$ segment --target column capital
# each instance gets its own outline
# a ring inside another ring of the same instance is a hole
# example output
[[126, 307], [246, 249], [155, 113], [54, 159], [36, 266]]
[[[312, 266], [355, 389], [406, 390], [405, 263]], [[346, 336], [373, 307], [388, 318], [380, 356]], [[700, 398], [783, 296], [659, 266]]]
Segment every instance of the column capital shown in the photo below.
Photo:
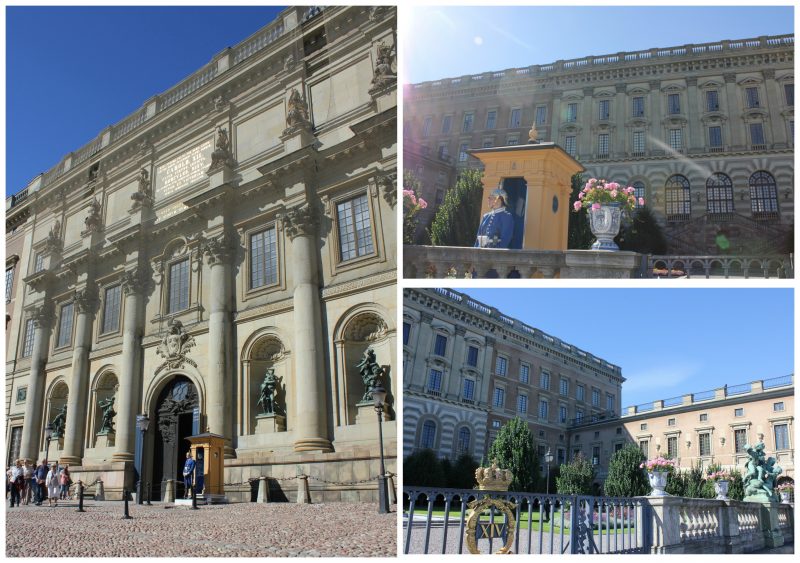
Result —
[[96, 312], [99, 305], [98, 292], [97, 288], [93, 283], [84, 288], [76, 291], [74, 301], [78, 313], [87, 313], [92, 314]]
[[55, 320], [54, 308], [52, 303], [48, 302], [31, 309], [30, 317], [34, 322], [35, 328], [50, 328]]
[[142, 266], [138, 266], [125, 271], [122, 276], [121, 283], [123, 291], [125, 295], [138, 294], [143, 294], [151, 288], [152, 282], [152, 277], [149, 271], [146, 271]]
[[224, 233], [209, 239], [201, 247], [202, 254], [205, 255], [208, 264], [212, 266], [220, 264], [228, 263], [235, 254], [234, 240], [228, 234]]
[[290, 209], [279, 215], [279, 219], [288, 236], [293, 240], [299, 236], [304, 236], [309, 237], [314, 235], [319, 224], [319, 217], [310, 204], [306, 203]]
[[765, 79], [774, 79], [775, 77], [775, 71], [773, 68], [770, 68], [762, 70], [762, 73]]
[[616, 83], [615, 86], [616, 93], [626, 93], [627, 85], [624, 83]]

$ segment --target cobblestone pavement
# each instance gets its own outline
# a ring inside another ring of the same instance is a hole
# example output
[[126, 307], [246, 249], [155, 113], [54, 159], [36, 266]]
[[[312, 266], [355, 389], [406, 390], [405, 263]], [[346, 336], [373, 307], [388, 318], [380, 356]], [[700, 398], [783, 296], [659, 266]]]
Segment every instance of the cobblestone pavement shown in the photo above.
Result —
[[23, 557], [136, 556], [164, 557], [173, 556], [396, 556], [397, 513], [378, 515], [377, 504], [343, 503], [300, 505], [292, 503], [248, 503], [202, 506], [197, 510], [154, 503], [151, 507], [129, 504], [130, 520], [123, 520], [123, 503], [118, 501], [97, 502], [89, 501], [84, 503], [85, 513], [76, 512], [77, 504], [69, 501], [54, 508], [29, 505], [11, 509], [6, 505], [6, 555]]

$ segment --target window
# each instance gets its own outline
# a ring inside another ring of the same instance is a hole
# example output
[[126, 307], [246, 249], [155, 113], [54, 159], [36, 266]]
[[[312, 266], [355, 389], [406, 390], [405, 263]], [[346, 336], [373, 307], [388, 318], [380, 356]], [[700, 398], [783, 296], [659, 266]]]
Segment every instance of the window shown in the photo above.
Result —
[[470, 444], [471, 434], [470, 430], [466, 426], [459, 429], [457, 444], [457, 451], [459, 454], [468, 453]]
[[434, 369], [429, 370], [428, 384], [427, 387], [428, 393], [439, 396], [441, 392], [442, 375], [442, 371]]
[[542, 371], [540, 375], [540, 388], [545, 389], [549, 389], [550, 383], [550, 373], [547, 371]]
[[564, 464], [566, 460], [565, 459], [566, 453], [565, 455], [565, 450], [562, 448], [557, 448], [557, 454], [556, 459], [557, 463], [559, 466]]
[[723, 147], [722, 139], [721, 126], [712, 126], [708, 128], [709, 147], [713, 149], [719, 149]]
[[103, 312], [103, 316], [101, 328], [101, 334], [105, 334], [119, 331], [119, 325], [120, 317], [121, 285], [116, 285], [105, 289], [104, 295]]
[[476, 367], [478, 362], [478, 353], [479, 351], [477, 347], [471, 345], [468, 347], [467, 358], [467, 363], [469, 366]]
[[20, 454], [22, 433], [22, 426], [12, 427], [9, 442], [9, 459], [12, 460], [18, 459]]
[[788, 424], [777, 424], [774, 426], [775, 446], [775, 450], [786, 450], [790, 448], [788, 434]]
[[757, 171], [750, 177], [749, 182], [752, 214], [756, 217], [769, 217], [778, 214], [778, 201], [777, 186], [774, 177], [769, 173], [765, 171]]
[[609, 155], [609, 134], [604, 133], [598, 135], [598, 155], [605, 156]]
[[430, 420], [424, 422], [421, 435], [421, 440], [420, 444], [421, 448], [426, 449], [433, 449], [435, 443], [436, 427], [436, 423]]
[[632, 97], [632, 117], [644, 117], [644, 97]]
[[469, 148], [469, 143], [461, 143], [459, 149], [459, 162], [463, 162], [467, 161], [468, 157], [468, 153], [467, 152]]
[[645, 151], [645, 131], [634, 131], [632, 139], [632, 145], [634, 156], [641, 156]]
[[250, 235], [250, 288], [253, 289], [270, 285], [276, 284], [278, 280], [278, 259], [276, 229], [273, 227], [257, 233]]
[[614, 412], [615, 410], [615, 396], [607, 393], [606, 396], [606, 410], [609, 411]]
[[30, 357], [32, 354], [33, 342], [34, 340], [35, 324], [33, 319], [27, 319], [25, 327], [25, 334], [23, 342], [23, 348], [22, 357]]
[[621, 435], [622, 433], [622, 427], [617, 427], [616, 429], [616, 433], [617, 435]]
[[680, 94], [668, 94], [668, 114], [680, 114]]
[[451, 115], [447, 115], [443, 117], [441, 132], [443, 134], [449, 134], [451, 130], [452, 124], [452, 117]]
[[781, 412], [785, 411], [784, 402], [777, 402], [773, 404], [773, 411], [776, 412]]
[[754, 123], [750, 123], [749, 126], [751, 140], [751, 144], [754, 148], [757, 146], [763, 146], [765, 142], [762, 123], [758, 122]]
[[632, 186], [634, 189], [634, 196], [636, 199], [636, 208], [644, 207], [644, 205], [640, 204], [640, 201], [646, 201], [645, 186], [644, 182], [637, 181], [632, 184]]
[[600, 456], [600, 447], [598, 446], [593, 446], [592, 451], [592, 463], [593, 465], [597, 465], [599, 464]]
[[475, 381], [468, 378], [464, 378], [463, 382], [462, 397], [465, 401], [472, 402], [474, 401], [474, 395]]
[[403, 323], [403, 344], [406, 345], [409, 343], [410, 333], [411, 327], [410, 323], [404, 322]]
[[576, 154], [576, 136], [572, 135], [565, 136], [565, 150], [569, 155], [574, 157]]
[[540, 419], [546, 421], [548, 418], [548, 401], [544, 399], [540, 399], [539, 404], [539, 412], [538, 414]]
[[641, 423], [640, 426], [640, 430], [642, 431], [647, 430], [648, 425], [646, 424], [648, 423]]
[[501, 424], [499, 420], [493, 420], [492, 423], [492, 428], [499, 429], [501, 426]]
[[682, 130], [678, 128], [679, 129], [669, 129], [669, 138], [670, 148], [675, 151], [680, 152], [682, 149]]
[[518, 145], [519, 141], [519, 137], [516, 135], [512, 135], [514, 136], [509, 136], [507, 139], [507, 146], [513, 146]]
[[370, 216], [369, 208], [366, 194], [337, 204], [337, 212], [339, 231], [341, 260], [345, 261], [362, 256], [372, 254], [374, 250]]
[[577, 118], [578, 104], [576, 103], [569, 103], [567, 106], [566, 122], [576, 122]]
[[623, 446], [623, 444], [621, 443], [617, 443], [614, 445], [614, 449], [615, 453], [621, 450]]
[[487, 112], [486, 129], [495, 129], [496, 125], [497, 110], [491, 110]]
[[14, 267], [6, 268], [6, 274], [5, 279], [6, 283], [5, 290], [5, 294], [6, 302], [10, 302], [12, 294], [12, 289], [14, 273]]
[[428, 116], [426, 118], [425, 116], [423, 123], [422, 136], [427, 138], [430, 134], [430, 132], [432, 124], [432, 117]]
[[575, 420], [576, 424], [578, 424], [582, 423], [584, 416], [584, 411], [580, 409], [576, 409], [576, 413]]
[[501, 409], [504, 405], [504, 389], [498, 387], [494, 389], [493, 400], [493, 406]]
[[568, 411], [566, 406], [564, 405], [559, 405], [559, 423], [566, 423], [567, 421]]
[[785, 100], [787, 106], [794, 106], [794, 98], [793, 100], [794, 93], [793, 84], [785, 84], [784, 87]]
[[598, 116], [600, 120], [608, 120], [610, 117], [610, 100], [601, 100], [599, 103], [599, 116]]
[[72, 334], [74, 305], [72, 302], [64, 304], [61, 308], [56, 348], [68, 346], [71, 342]]
[[506, 376], [507, 373], [508, 361], [505, 357], [501, 356], [497, 356], [496, 360], [495, 373], [500, 376]]
[[170, 265], [170, 272], [168, 290], [168, 313], [174, 313], [188, 308], [189, 300], [189, 259], [186, 259]]
[[446, 354], [447, 341], [447, 337], [438, 333], [435, 338], [434, 354], [440, 356], [445, 356]]
[[489, 139], [483, 141], [483, 148], [492, 148], [493, 146], [493, 141]]
[[462, 126], [462, 132], [471, 132], [473, 128], [474, 122], [474, 113], [470, 112], [464, 114]]
[[648, 457], [649, 459], [649, 441], [647, 440], [641, 440], [640, 439], [639, 444], [640, 449], [647, 459]]
[[701, 413], [699, 416], [699, 421], [702, 422], [706, 422], [708, 421], [708, 417], [707, 413]]
[[747, 443], [747, 430], [743, 428], [739, 429], [735, 429], [734, 433], [734, 437], [735, 453], [745, 453], [745, 446]]
[[748, 87], [745, 92], [746, 94], [746, 100], [747, 108], [756, 108], [760, 107], [758, 87]]
[[718, 111], [719, 107], [718, 92], [715, 90], [710, 90], [706, 92], [706, 111], [711, 112]]
[[733, 185], [731, 180], [727, 175], [720, 173], [714, 173], [708, 178], [706, 183], [707, 195], [707, 211], [711, 214], [734, 213], [734, 202]]
[[699, 456], [711, 456], [711, 442], [709, 433], [700, 433], [699, 436]]
[[676, 425], [676, 419], [674, 418], [669, 418], [667, 422], [668, 424], [668, 426], [673, 427]]
[[446, 142], [440, 142], [438, 148], [438, 155], [440, 159], [446, 159], [449, 153], [448, 143]]
[[578, 384], [576, 388], [576, 399], [579, 401], [584, 401], [585, 399], [585, 389], [584, 385], [583, 385]]
[[562, 378], [560, 378], [559, 385], [559, 391], [560, 395], [567, 396], [568, 396], [569, 392], [569, 383], [568, 379]]
[[37, 273], [43, 270], [44, 268], [44, 253], [40, 253], [35, 256], [35, 261], [34, 272]]
[[599, 407], [600, 399], [600, 391], [596, 389], [592, 389], [592, 398], [591, 405], [595, 407]]
[[678, 438], [675, 436], [671, 436], [667, 438], [667, 455], [668, 459], [676, 459], [678, 455], [678, 447], [677, 442]]
[[524, 394], [519, 394], [517, 402], [517, 411], [520, 413], [527, 413], [528, 407], [528, 397]]
[[690, 185], [688, 179], [681, 175], [674, 175], [667, 179], [665, 186], [666, 212], [668, 220], [687, 220], [691, 214], [691, 198]]
[[521, 109], [517, 108], [511, 110], [509, 122], [509, 128], [516, 128], [521, 126]]
[[546, 123], [547, 110], [546, 106], [539, 106], [536, 108], [535, 123], [538, 125], [542, 125]]
[[527, 384], [529, 383], [529, 381], [530, 367], [526, 364], [521, 364], [520, 369], [520, 382]]

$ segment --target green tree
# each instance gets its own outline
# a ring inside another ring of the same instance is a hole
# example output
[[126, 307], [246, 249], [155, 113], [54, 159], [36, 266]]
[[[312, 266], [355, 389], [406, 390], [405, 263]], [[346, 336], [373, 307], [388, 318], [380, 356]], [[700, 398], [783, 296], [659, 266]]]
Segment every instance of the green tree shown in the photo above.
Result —
[[447, 487], [463, 489], [471, 489], [475, 488], [475, 471], [479, 465], [471, 455], [464, 453], [459, 456], [452, 464], [450, 471], [447, 475]]
[[571, 181], [571, 192], [569, 204], [568, 245], [568, 249], [588, 249], [595, 240], [591, 232], [586, 211], [573, 212], [573, 205], [578, 200], [578, 196], [584, 186], [583, 176], [579, 173], [572, 176]]
[[668, 473], [667, 484], [665, 488], [665, 492], [673, 496], [686, 497], [686, 480], [683, 474], [677, 471]]
[[429, 230], [432, 244], [438, 246], [473, 246], [480, 219], [480, 213], [483, 191], [482, 172], [475, 169], [462, 171], [453, 188], [447, 190], [444, 200], [436, 212]]
[[628, 444], [613, 454], [609, 462], [608, 474], [605, 481], [604, 487], [606, 495], [626, 497], [647, 495], [651, 489], [645, 470], [639, 467], [646, 459], [640, 448], [633, 444]]
[[527, 423], [519, 417], [515, 417], [501, 428], [489, 450], [489, 460], [496, 460], [499, 467], [510, 470], [514, 476], [509, 490], [524, 492], [535, 492], [539, 473], [538, 469], [539, 465], [534, 447], [533, 437]]
[[739, 470], [734, 470], [730, 472], [731, 474], [731, 480], [729, 486], [728, 495], [732, 500], [742, 501], [744, 497], [744, 489], [743, 476]]
[[424, 449], [405, 458], [403, 462], [403, 471], [404, 469], [403, 481], [404, 485], [409, 486], [440, 487], [446, 486], [446, 477], [442, 465], [435, 452], [429, 449]]
[[581, 455], [579, 455], [569, 463], [561, 466], [558, 477], [556, 479], [556, 489], [559, 494], [578, 495], [591, 495], [594, 478], [594, 468], [590, 461]]
[[663, 231], [649, 207], [645, 206], [636, 210], [630, 222], [615, 239], [621, 250], [627, 250], [646, 254], [663, 255], [667, 253], [667, 242]]

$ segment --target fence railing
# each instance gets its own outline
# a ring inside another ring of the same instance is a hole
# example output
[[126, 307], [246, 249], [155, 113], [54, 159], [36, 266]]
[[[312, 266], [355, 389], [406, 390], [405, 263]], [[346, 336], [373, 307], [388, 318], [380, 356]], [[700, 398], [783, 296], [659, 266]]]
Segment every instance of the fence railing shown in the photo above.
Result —
[[652, 278], [675, 277], [703, 277], [707, 279], [713, 276], [728, 278], [735, 277], [748, 278], [752, 277], [773, 278], [794, 278], [792, 256], [688, 256], [677, 255], [673, 256], [648, 256], [648, 276]]

